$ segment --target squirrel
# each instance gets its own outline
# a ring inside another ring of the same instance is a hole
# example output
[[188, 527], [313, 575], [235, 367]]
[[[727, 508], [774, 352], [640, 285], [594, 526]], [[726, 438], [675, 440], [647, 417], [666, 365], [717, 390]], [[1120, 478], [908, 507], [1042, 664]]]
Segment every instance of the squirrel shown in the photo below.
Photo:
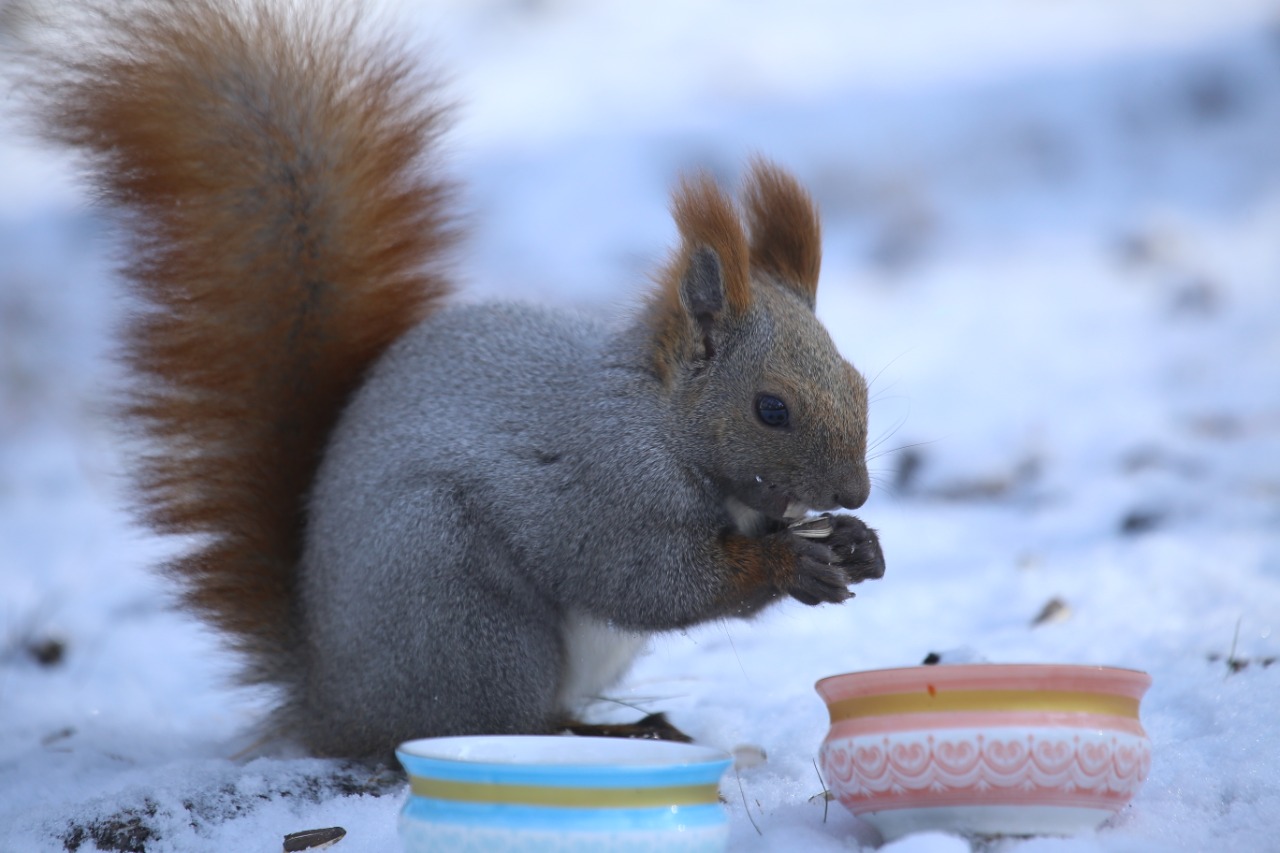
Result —
[[27, 82], [38, 133], [83, 155], [89, 182], [122, 225], [124, 282], [140, 306], [122, 332], [122, 356], [131, 380], [122, 418], [144, 446], [130, 467], [141, 519], [158, 533], [191, 536], [193, 545], [165, 567], [189, 609], [215, 627], [244, 661], [242, 681], [280, 688], [266, 728], [319, 756], [382, 757], [404, 739], [460, 734], [549, 733], [578, 728], [583, 705], [618, 681], [650, 635], [728, 617], [748, 617], [787, 596], [809, 605], [849, 599], [851, 585], [885, 572], [878, 534], [850, 513], [810, 514], [859, 507], [867, 500], [867, 382], [840, 354], [814, 312], [822, 246], [814, 200], [787, 171], [761, 158], [752, 161], [736, 199], [704, 173], [683, 177], [671, 200], [680, 239], [635, 315], [613, 324], [528, 304], [455, 302], [450, 260], [460, 234], [456, 184], [442, 176], [438, 143], [452, 110], [400, 40], [371, 31], [359, 12], [260, 0], [137, 0], [88, 6], [75, 47], [29, 49]]

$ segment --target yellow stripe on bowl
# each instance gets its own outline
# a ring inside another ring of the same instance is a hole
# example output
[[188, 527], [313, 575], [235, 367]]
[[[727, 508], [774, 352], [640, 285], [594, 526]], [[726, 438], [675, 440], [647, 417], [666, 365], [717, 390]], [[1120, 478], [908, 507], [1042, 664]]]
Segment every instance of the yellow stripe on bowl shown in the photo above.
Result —
[[654, 787], [625, 787], [615, 788], [571, 787], [462, 782], [410, 776], [410, 789], [413, 796], [453, 801], [518, 805], [584, 808], [641, 808], [712, 804], [720, 802], [718, 784]]
[[903, 714], [949, 712], [1039, 712], [1086, 713], [1138, 719], [1139, 700], [1125, 696], [1085, 692], [1034, 690], [940, 690], [933, 694], [921, 692], [871, 695], [838, 700], [828, 706], [832, 722], [859, 718]]

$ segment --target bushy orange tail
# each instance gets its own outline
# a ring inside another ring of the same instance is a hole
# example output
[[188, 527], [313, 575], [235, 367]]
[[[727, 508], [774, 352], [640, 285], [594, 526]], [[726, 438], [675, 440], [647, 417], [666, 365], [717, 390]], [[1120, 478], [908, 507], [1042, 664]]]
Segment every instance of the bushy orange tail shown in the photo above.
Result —
[[306, 496], [332, 424], [368, 365], [450, 289], [438, 264], [455, 231], [448, 217], [449, 185], [431, 174], [429, 159], [443, 116], [430, 84], [415, 74], [403, 48], [387, 39], [368, 38], [356, 13], [224, 0], [143, 0], [118, 7], [93, 9], [77, 25], [86, 38], [47, 49], [29, 66], [36, 110], [45, 135], [85, 153], [94, 188], [123, 217], [126, 257], [125, 276], [144, 306], [125, 331], [125, 360], [138, 381], [126, 408], [148, 448], [135, 469], [143, 516], [159, 532], [199, 535], [197, 547], [169, 568], [184, 583], [185, 601], [249, 655], [248, 682], [284, 679], [295, 649], [293, 592], [306, 519]]

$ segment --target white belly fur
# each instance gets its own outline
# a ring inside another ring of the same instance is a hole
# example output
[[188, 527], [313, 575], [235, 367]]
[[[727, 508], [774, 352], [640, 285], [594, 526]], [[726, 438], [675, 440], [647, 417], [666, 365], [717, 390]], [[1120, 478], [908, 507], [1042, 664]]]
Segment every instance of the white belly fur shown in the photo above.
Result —
[[565, 652], [565, 668], [558, 696], [560, 707], [571, 714], [578, 714], [584, 706], [601, 697], [602, 692], [617, 683], [650, 639], [648, 634], [621, 630], [594, 618], [575, 613], [569, 614], [561, 628]]

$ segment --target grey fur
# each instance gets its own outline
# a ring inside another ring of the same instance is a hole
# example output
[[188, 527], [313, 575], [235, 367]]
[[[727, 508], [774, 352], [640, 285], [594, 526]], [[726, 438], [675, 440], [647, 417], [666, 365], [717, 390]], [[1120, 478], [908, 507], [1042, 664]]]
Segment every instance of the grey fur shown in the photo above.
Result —
[[[781, 517], [776, 508], [797, 500], [813, 508], [830, 508], [839, 493], [865, 497], [865, 389], [801, 299], [768, 282], [755, 282], [756, 306], [746, 317], [716, 320], [717, 354], [667, 386], [651, 370], [651, 333], [640, 323], [615, 332], [591, 320], [516, 304], [449, 307], [431, 317], [389, 350], [344, 412], [315, 480], [301, 580], [305, 665], [277, 722], [319, 753], [380, 754], [407, 737], [463, 733], [550, 731], [569, 713], [556, 699], [565, 671], [564, 625], [573, 613], [641, 633], [676, 629], [727, 614], [722, 600], [726, 569], [711, 547], [724, 530], [741, 527], [728, 505], [739, 500], [762, 518]], [[810, 423], [784, 436], [755, 421], [750, 401], [771, 382], [810, 395], [794, 402]], [[779, 595], [767, 591], [739, 609], [746, 615]], [[720, 275], [712, 252], [694, 275]], [[838, 574], [839, 586], [860, 579]]]

